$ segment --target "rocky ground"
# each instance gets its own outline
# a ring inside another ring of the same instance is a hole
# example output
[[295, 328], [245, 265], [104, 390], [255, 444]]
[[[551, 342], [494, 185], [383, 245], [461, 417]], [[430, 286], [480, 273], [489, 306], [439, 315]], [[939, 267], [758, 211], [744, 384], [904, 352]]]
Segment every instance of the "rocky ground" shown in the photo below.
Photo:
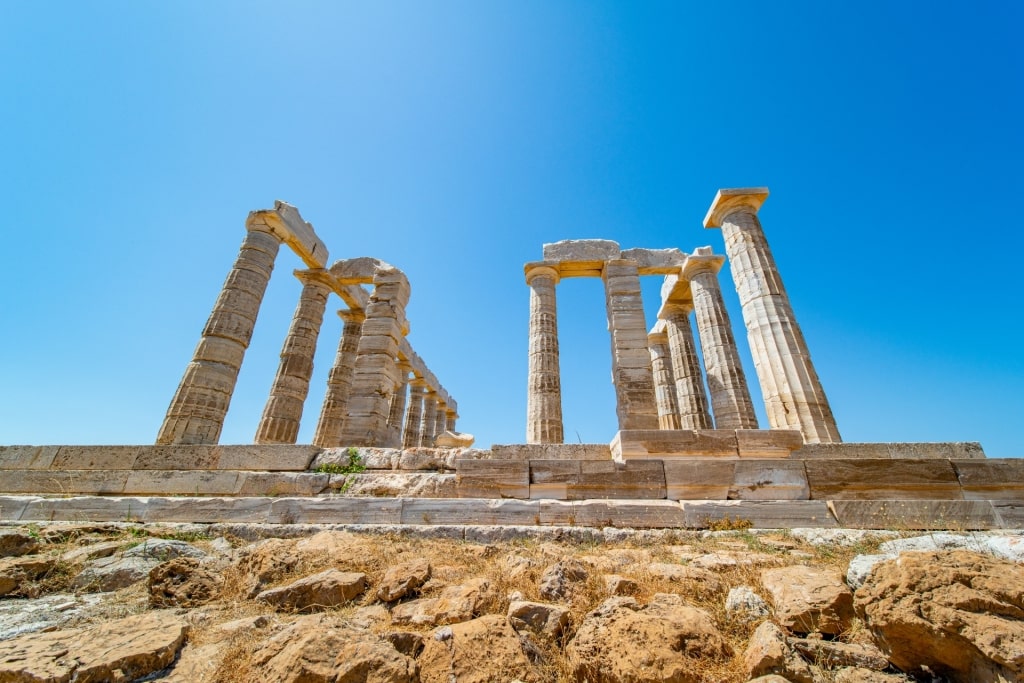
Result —
[[456, 541], [445, 528], [366, 529], [358, 533], [311, 526], [52, 524], [0, 527], [0, 681], [204, 681], [375, 682], [568, 681], [612, 683], [727, 681], [881, 683], [885, 681], [1024, 681], [1024, 537], [1020, 533], [930, 534], [828, 530], [692, 532], [506, 528], [480, 531], [487, 542]]

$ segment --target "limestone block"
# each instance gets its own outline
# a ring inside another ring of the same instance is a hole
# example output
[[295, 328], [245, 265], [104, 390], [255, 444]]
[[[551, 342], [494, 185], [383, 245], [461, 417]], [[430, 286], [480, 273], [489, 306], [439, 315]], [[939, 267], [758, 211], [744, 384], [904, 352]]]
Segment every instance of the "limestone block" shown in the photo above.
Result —
[[216, 445], [158, 445], [140, 447], [138, 454], [131, 469], [142, 470], [204, 470], [217, 469], [219, 460], [221, 456], [221, 447]]
[[320, 451], [318, 447], [307, 445], [229, 445], [220, 447], [220, 457], [217, 464], [217, 469], [228, 470], [241, 470], [295, 472], [305, 471]]
[[715, 522], [726, 520], [750, 521], [754, 528], [832, 527], [836, 527], [837, 523], [825, 501], [765, 501], [732, 500], [728, 501], [685, 501], [680, 503], [685, 514], [685, 526], [692, 528], [705, 528]]
[[733, 460], [710, 461], [705, 459], [665, 459], [663, 463], [665, 473], [667, 497], [670, 500], [726, 500], [733, 483], [737, 461]]
[[66, 494], [117, 494], [123, 491], [129, 475], [128, 470], [113, 470], [109, 471], [93, 470], [46, 471], [41, 470], [8, 470], [0, 478], [0, 492], [7, 493], [68, 495]]
[[44, 470], [49, 468], [59, 449], [59, 446], [0, 446], [0, 470], [12, 469], [17, 470]]
[[540, 505], [538, 501], [481, 499], [446, 499], [410, 498], [401, 500], [401, 523], [417, 525], [463, 525], [472, 524], [535, 525], [540, 524]]
[[61, 446], [50, 466], [54, 470], [128, 470], [133, 469], [135, 461], [143, 447], [137, 446]]
[[610, 447], [606, 444], [504, 444], [502, 445], [492, 445], [490, 449], [494, 459], [517, 460], [611, 460]]
[[590, 527], [643, 528], [673, 528], [685, 526], [685, 516], [679, 504], [673, 501], [663, 500], [586, 500], [572, 503], [570, 524]]
[[1000, 521], [990, 501], [964, 500], [829, 500], [828, 505], [841, 527], [876, 529], [960, 529], [968, 530], [1000, 528]]
[[475, 441], [475, 437], [471, 434], [464, 433], [445, 430], [435, 438], [435, 445], [439, 448], [467, 448], [472, 446]]
[[568, 500], [600, 499], [665, 499], [665, 475], [661, 461], [654, 460], [617, 463], [610, 461], [575, 461], [557, 460], [551, 461], [535, 460], [530, 462], [530, 498], [560, 498]]
[[739, 457], [756, 458], [789, 458], [792, 452], [803, 446], [803, 436], [798, 430], [744, 430], [736, 430], [736, 435]]
[[98, 522], [117, 521], [143, 521], [150, 499], [142, 497], [77, 496], [57, 498], [36, 498], [30, 501], [19, 518], [24, 521], [71, 521], [75, 522], [88, 521]]
[[331, 475], [330, 488], [348, 496], [403, 497], [452, 498], [458, 497], [458, 488], [455, 474], [446, 474], [419, 472], [366, 472], [357, 474], [341, 475]]
[[662, 249], [655, 249], [633, 248], [634, 249], [623, 250], [618, 258], [636, 261], [640, 275], [668, 275], [677, 273], [685, 262], [687, 254], [676, 248]]
[[151, 497], [146, 500], [146, 504], [139, 514], [141, 520], [148, 523], [161, 522], [226, 523], [237, 522], [258, 524], [267, 522], [273, 499], [262, 497]]
[[824, 500], [847, 499], [876, 500], [920, 499], [925, 500], [949, 499], [953, 500], [962, 499], [960, 485], [952, 464], [946, 460], [874, 459], [831, 459], [827, 460], [806, 460], [805, 464], [812, 498]]
[[1024, 501], [1024, 459], [1014, 458], [1010, 459], [959, 460], [951, 461], [956, 471], [960, 483], [964, 498], [968, 500], [1017, 501]]
[[237, 492], [240, 473], [233, 471], [195, 470], [178, 471], [172, 470], [137, 470], [130, 473], [124, 487], [124, 492], [131, 495], [233, 495]]
[[613, 458], [618, 461], [638, 459], [669, 459], [673, 457], [710, 457], [717, 458], [728, 457], [739, 458], [735, 430], [620, 430], [613, 439], [610, 446]]
[[887, 443], [891, 458], [929, 459], [982, 459], [986, 457], [980, 443], [976, 442], [945, 442], [923, 443], [895, 443]]
[[390, 470], [398, 468], [402, 451], [394, 448], [355, 447], [347, 448], [327, 448], [318, 453], [308, 467], [314, 470], [325, 465], [335, 465], [348, 466], [352, 457], [358, 458], [358, 462], [368, 470]]
[[758, 460], [740, 461], [736, 463], [734, 480], [729, 492], [729, 499], [750, 500], [809, 500], [810, 494], [803, 461], [759, 459]]
[[21, 519], [22, 515], [28, 506], [33, 503], [43, 499], [33, 496], [0, 496], [0, 520], [5, 521], [15, 521]]
[[397, 499], [353, 498], [279, 498], [272, 501], [268, 522], [273, 524], [316, 523], [360, 524], [401, 524], [401, 513], [402, 501]]
[[[558, 262], [562, 267], [562, 277], [571, 277], [575, 275], [582, 275], [599, 276], [603, 262], [620, 258], [621, 251], [619, 245], [615, 241], [593, 239], [595, 240], [567, 240], [543, 245], [543, 260], [547, 262]], [[596, 274], [592, 274], [588, 271], [597, 270]]]
[[438, 471], [447, 469], [447, 452], [439, 448], [411, 448], [401, 451], [397, 469], [411, 471], [424, 470]]
[[529, 463], [524, 461], [506, 460], [473, 460], [461, 459], [456, 461], [456, 465], [459, 496], [463, 498], [529, 498]]
[[[1001, 523], [1001, 527], [1007, 529], [1024, 529], [1024, 503], [1020, 502], [993, 501], [992, 505]], [[3, 504], [3, 499], [0, 499], [0, 508]]]
[[240, 472], [235, 493], [240, 496], [313, 496], [323, 493], [327, 488], [332, 475], [324, 474], [287, 472]]

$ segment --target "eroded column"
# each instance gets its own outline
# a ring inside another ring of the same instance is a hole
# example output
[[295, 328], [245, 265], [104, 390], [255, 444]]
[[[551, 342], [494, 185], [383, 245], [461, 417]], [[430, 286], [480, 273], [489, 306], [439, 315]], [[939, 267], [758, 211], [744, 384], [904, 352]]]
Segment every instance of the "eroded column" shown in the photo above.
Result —
[[205, 326], [199, 343], [171, 402], [156, 440], [156, 444], [214, 444], [218, 442], [243, 358], [250, 341], [263, 296], [282, 240], [271, 232], [266, 225], [249, 223], [238, 255]]
[[663, 307], [662, 312], [666, 327], [672, 364], [681, 429], [694, 430], [711, 429], [712, 425], [704, 383], [690, 319], [690, 313], [693, 308], [691, 303], [687, 305], [681, 304], [670, 304]]
[[352, 381], [352, 387], [342, 431], [342, 442], [350, 445], [382, 446], [387, 442], [391, 397], [400, 379], [397, 359], [402, 332], [406, 328], [405, 309], [410, 293], [409, 282], [402, 272], [395, 268], [382, 266], [375, 271], [373, 279], [374, 288], [365, 311], [366, 316], [358, 346]]
[[648, 334], [648, 343], [650, 352], [655, 388], [656, 402], [658, 411], [659, 429], [677, 430], [681, 428], [677, 402], [675, 382], [668, 344], [668, 336], [663, 327], [656, 325], [655, 330]]
[[807, 344], [796, 319], [757, 214], [768, 193], [766, 188], [719, 190], [704, 222], [706, 228], [721, 227], [733, 277], [739, 297], [770, 426], [782, 429], [800, 429], [806, 443], [836, 443], [841, 439], [831, 408], [811, 360]]
[[308, 393], [317, 341], [327, 300], [334, 286], [331, 278], [324, 269], [311, 270], [295, 271], [295, 275], [303, 284], [299, 301], [281, 352], [279, 366], [256, 433], [255, 444], [296, 444], [304, 404]]
[[434, 433], [435, 446], [437, 438], [445, 432], [447, 420], [447, 406], [445, 402], [439, 400], [436, 413], [436, 417]]
[[365, 315], [362, 311], [343, 310], [338, 312], [343, 321], [343, 329], [333, 365], [328, 375], [327, 388], [314, 436], [313, 443], [321, 447], [338, 447], [342, 445], [341, 440], [342, 430], [351, 388], [353, 370]]
[[619, 429], [658, 429], [658, 412], [655, 398], [654, 381], [641, 293], [638, 266], [634, 260], [613, 260], [605, 262], [602, 275], [605, 287], [607, 316], [612, 350], [612, 375], [616, 393], [616, 401]]
[[433, 389], [428, 388], [424, 398], [424, 403], [419, 445], [422, 447], [433, 447], [436, 436], [437, 408], [438, 407], [437, 394]]
[[406, 415], [402, 446], [407, 449], [419, 447], [421, 438], [422, 414], [426, 389], [425, 383], [422, 379], [415, 377], [409, 383], [409, 404]]
[[453, 406], [449, 406], [446, 412], [446, 421], [445, 430], [449, 432], [456, 433], [456, 425], [458, 416], [457, 412]]
[[724, 257], [711, 255], [710, 248], [700, 248], [688, 258], [680, 275], [690, 283], [699, 335], [716, 429], [757, 429], [757, 422], [734, 336], [719, 286], [717, 274], [724, 261]]
[[526, 269], [526, 281], [530, 289], [529, 345], [527, 414], [527, 444], [563, 443], [563, 432], [555, 287], [559, 280], [558, 271], [549, 264], [527, 264]]
[[410, 367], [406, 362], [399, 360], [397, 364], [400, 374], [399, 383], [391, 402], [388, 424], [388, 447], [402, 447], [402, 428], [405, 415]]

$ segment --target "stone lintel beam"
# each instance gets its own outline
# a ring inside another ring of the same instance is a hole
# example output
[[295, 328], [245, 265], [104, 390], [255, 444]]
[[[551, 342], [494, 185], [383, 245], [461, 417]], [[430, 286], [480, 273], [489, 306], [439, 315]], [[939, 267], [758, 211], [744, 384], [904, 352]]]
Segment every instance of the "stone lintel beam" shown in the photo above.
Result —
[[369, 293], [359, 285], [342, 285], [338, 282], [335, 291], [352, 311], [364, 311], [369, 301]]
[[359, 257], [350, 259], [340, 260], [331, 265], [330, 270], [331, 274], [336, 277], [341, 285], [361, 285], [372, 284], [377, 273], [383, 271], [401, 271], [393, 266], [379, 259], [368, 257]]
[[272, 233], [291, 248], [309, 268], [325, 268], [329, 255], [326, 245], [316, 234], [312, 225], [302, 219], [297, 208], [285, 202], [277, 200], [273, 209], [259, 210], [250, 212], [245, 225], [250, 229], [262, 230]]
[[621, 259], [621, 250], [619, 244], [613, 241], [594, 239], [590, 240], [566, 240], [555, 243], [543, 245], [543, 261], [551, 264], [562, 278], [575, 277], [600, 277], [604, 261]]
[[676, 248], [664, 249], [651, 249], [636, 248], [622, 251], [619, 258], [636, 261], [638, 265], [639, 275], [668, 275], [678, 273], [687, 258], [687, 254]]
[[719, 189], [705, 217], [703, 224], [706, 229], [721, 227], [723, 219], [730, 214], [738, 210], [750, 210], [755, 215], [769, 194], [768, 188], [764, 187]]
[[661, 289], [661, 299], [662, 303], [657, 314], [659, 320], [666, 320], [669, 313], [676, 310], [681, 306], [686, 307], [688, 311], [692, 309], [692, 293], [689, 281], [676, 274], [666, 276]]

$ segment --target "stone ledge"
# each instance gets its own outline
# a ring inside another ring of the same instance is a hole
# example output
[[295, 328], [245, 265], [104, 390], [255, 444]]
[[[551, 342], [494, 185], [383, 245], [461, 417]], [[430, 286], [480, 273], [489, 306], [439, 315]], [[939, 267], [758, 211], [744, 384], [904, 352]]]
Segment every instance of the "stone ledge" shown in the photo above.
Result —
[[491, 451], [495, 459], [524, 460], [611, 460], [611, 454], [610, 447], [606, 444], [497, 444], [491, 446]]
[[800, 459], [900, 459], [904, 458], [915, 459], [982, 459], [986, 457], [980, 443], [976, 442], [921, 442], [917, 443], [885, 442], [870, 443], [807, 444], [794, 451], [790, 457]]
[[1024, 459], [1017, 458], [1011, 459], [957, 460], [951, 461], [956, 472], [965, 500], [991, 500], [1014, 501], [1024, 504]]
[[186, 445], [162, 445], [96, 446], [52, 445], [48, 446], [14, 446], [0, 447], [0, 470], [46, 470], [55, 471], [78, 470], [233, 470], [302, 472], [306, 470], [320, 449], [306, 445]]
[[685, 514], [686, 526], [692, 528], [706, 528], [717, 523], [725, 525], [729, 523], [749, 523], [756, 528], [833, 527], [839, 526], [825, 501], [765, 501], [735, 500], [733, 501], [684, 501], [680, 503]]
[[949, 460], [917, 459], [830, 459], [804, 461], [812, 499], [856, 499], [861, 500], [912, 499], [933, 500], [942, 499], [959, 500], [963, 498], [956, 472]]
[[972, 500], [829, 500], [828, 505], [841, 527], [851, 528], [880, 529], [980, 530], [1001, 528], [1003, 523], [990, 501]]

